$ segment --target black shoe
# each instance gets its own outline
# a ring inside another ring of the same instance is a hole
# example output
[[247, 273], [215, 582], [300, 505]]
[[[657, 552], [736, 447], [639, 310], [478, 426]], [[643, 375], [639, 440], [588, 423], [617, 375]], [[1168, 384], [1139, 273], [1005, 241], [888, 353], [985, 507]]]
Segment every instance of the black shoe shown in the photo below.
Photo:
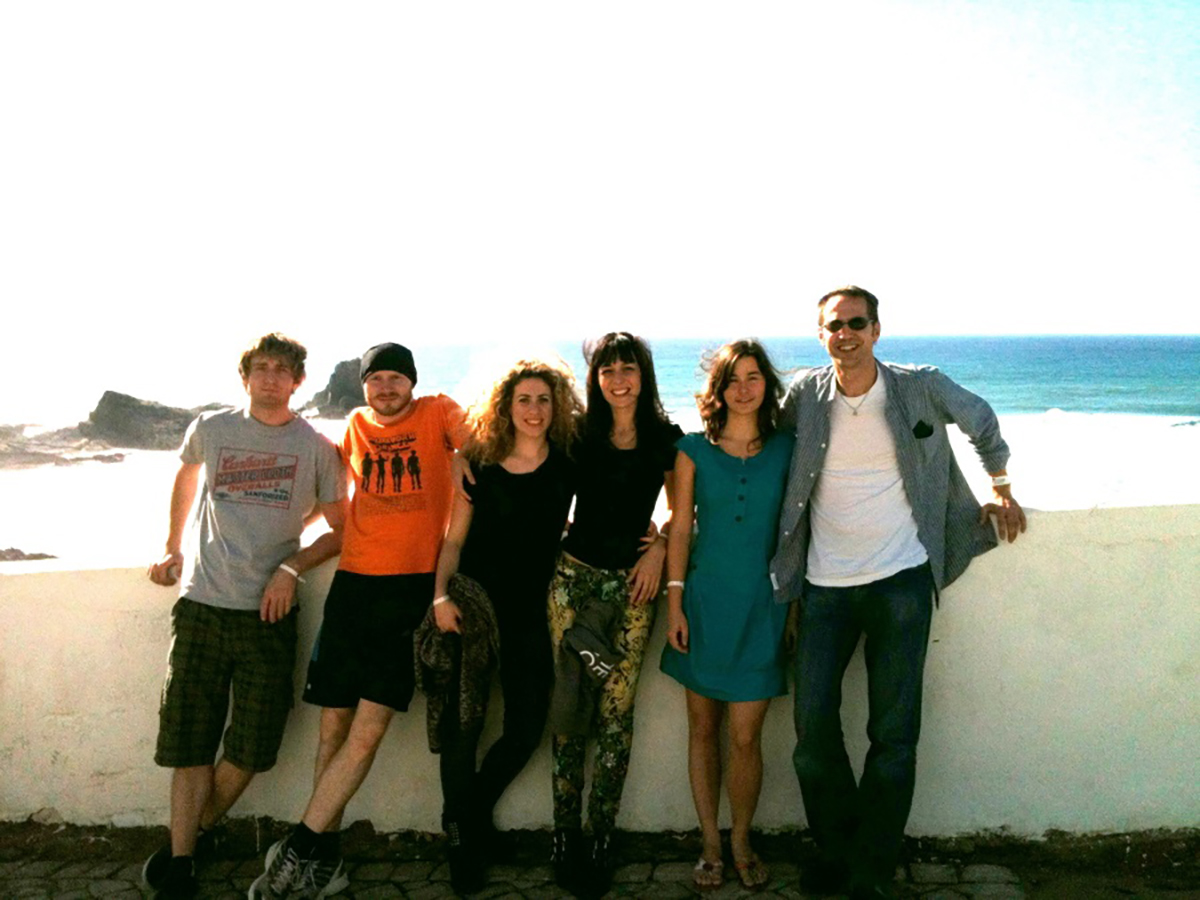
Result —
[[168, 843], [157, 850], [147, 859], [143, 866], [141, 873], [142, 885], [154, 894], [160, 890], [166, 878], [172, 856], [171, 845]]
[[451, 878], [451, 885], [456, 894], [469, 894], [477, 892], [483, 888], [486, 883], [484, 865], [477, 846], [469, 837], [469, 831], [463, 828], [460, 823], [451, 821], [446, 824], [446, 831], [448, 839], [447, 854]]
[[[152, 896], [161, 900], [189, 900], [197, 895], [199, 886], [195, 874], [193, 857], [171, 857], [168, 861], [160, 882], [153, 890]], [[149, 859], [144, 869], [150, 865]]]
[[491, 811], [484, 812], [476, 810], [472, 815], [471, 822], [472, 842], [476, 844], [484, 859], [490, 864], [511, 864], [517, 856], [517, 842], [514, 834], [496, 829]]
[[559, 887], [573, 895], [579, 895], [587, 880], [584, 862], [581, 829], [557, 829], [553, 832], [551, 861], [556, 883]]
[[827, 895], [846, 893], [849, 886], [850, 874], [849, 867], [845, 862], [819, 857], [801, 867], [799, 886], [804, 893]]
[[[170, 842], [157, 849], [146, 861], [141, 871], [142, 885], [153, 894], [161, 889], [168, 873], [172, 854]], [[219, 839], [215, 828], [200, 828], [192, 857], [196, 868], [206, 863], [215, 855], [215, 849]]]

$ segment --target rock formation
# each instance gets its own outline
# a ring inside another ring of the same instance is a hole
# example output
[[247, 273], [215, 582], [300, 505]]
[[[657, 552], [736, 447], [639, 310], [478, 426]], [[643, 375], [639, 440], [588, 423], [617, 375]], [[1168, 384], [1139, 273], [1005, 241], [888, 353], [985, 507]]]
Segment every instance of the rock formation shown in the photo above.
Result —
[[364, 404], [360, 376], [360, 358], [338, 362], [325, 389], [318, 392], [306, 405], [305, 409], [316, 409], [319, 416], [329, 418], [341, 418], [347, 415], [349, 411]]
[[27, 553], [16, 548], [8, 548], [6, 549], [0, 549], [0, 562], [54, 559], [56, 557], [52, 555], [43, 553]]
[[79, 434], [88, 439], [104, 441], [109, 446], [140, 449], [173, 450], [180, 446], [188, 425], [200, 412], [223, 408], [221, 404], [213, 404], [191, 409], [175, 408], [107, 390], [87, 420], [78, 426]]
[[123, 453], [103, 453], [110, 448], [105, 442], [85, 439], [76, 427], [67, 428], [26, 436], [26, 425], [2, 425], [0, 429], [0, 469], [16, 469], [50, 465], [64, 466], [90, 461], [109, 463], [123, 461]]

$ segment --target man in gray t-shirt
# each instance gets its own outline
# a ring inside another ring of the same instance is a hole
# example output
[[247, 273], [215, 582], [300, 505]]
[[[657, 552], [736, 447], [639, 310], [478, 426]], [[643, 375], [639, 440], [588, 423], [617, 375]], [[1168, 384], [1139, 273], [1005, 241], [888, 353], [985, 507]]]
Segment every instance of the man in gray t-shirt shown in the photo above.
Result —
[[[161, 705], [155, 762], [173, 769], [171, 793], [171, 842], [146, 861], [143, 880], [161, 897], [192, 896], [196, 888], [193, 859], [199, 838], [229, 810], [256, 773], [273, 767], [294, 693], [292, 682], [296, 642], [295, 589], [302, 573], [339, 553], [346, 500], [345, 471], [335, 446], [289, 409], [289, 400], [304, 378], [305, 347], [274, 333], [260, 339], [242, 355], [240, 371], [249, 402], [247, 408], [204, 413], [187, 429], [171, 499], [169, 533], [164, 558], [150, 567], [149, 576], [157, 584], [174, 585], [182, 575], [181, 595], [172, 612], [172, 641]], [[301, 550], [301, 533], [320, 513], [332, 529]], [[185, 527], [198, 494], [190, 529]]]

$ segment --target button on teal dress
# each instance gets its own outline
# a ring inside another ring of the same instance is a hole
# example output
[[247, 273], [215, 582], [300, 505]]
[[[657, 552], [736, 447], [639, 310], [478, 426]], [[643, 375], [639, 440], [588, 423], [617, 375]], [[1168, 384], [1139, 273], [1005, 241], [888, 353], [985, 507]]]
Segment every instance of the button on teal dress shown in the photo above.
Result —
[[681, 438], [676, 446], [695, 463], [695, 501], [698, 532], [690, 554], [682, 605], [689, 625], [689, 653], [683, 654], [666, 645], [660, 669], [688, 688], [705, 697], [723, 701], [751, 701], [779, 696], [787, 693], [783, 638], [788, 606], [774, 602], [768, 567], [775, 548], [777, 523], [794, 442], [790, 435], [775, 433], [755, 456], [742, 460], [709, 443], [703, 434], [693, 433]]

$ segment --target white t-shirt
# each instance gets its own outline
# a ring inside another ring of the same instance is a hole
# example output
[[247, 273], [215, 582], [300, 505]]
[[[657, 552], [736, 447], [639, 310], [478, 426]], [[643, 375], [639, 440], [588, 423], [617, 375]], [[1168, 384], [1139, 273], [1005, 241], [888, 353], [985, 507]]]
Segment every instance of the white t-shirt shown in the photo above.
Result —
[[887, 394], [885, 381], [881, 375], [866, 395], [856, 398], [836, 397], [831, 408], [830, 444], [810, 502], [811, 537], [807, 560], [807, 580], [815, 585], [831, 587], [856, 586], [876, 581], [923, 563], [929, 558], [918, 536], [917, 527], [897, 463], [894, 441], [886, 420]]

